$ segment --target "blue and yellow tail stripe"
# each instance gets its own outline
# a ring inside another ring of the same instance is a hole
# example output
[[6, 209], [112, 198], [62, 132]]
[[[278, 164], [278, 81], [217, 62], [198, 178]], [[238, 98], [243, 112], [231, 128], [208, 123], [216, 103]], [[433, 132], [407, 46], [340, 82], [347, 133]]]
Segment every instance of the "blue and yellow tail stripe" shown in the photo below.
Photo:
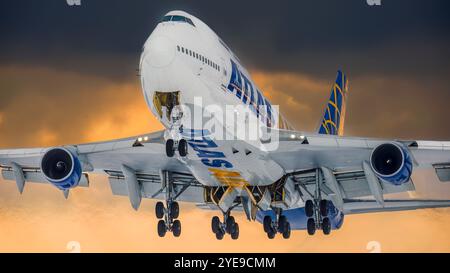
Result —
[[326, 107], [324, 115], [319, 130], [319, 134], [336, 135], [342, 136], [344, 132], [344, 125], [346, 105], [346, 100], [348, 89], [348, 80], [346, 76], [340, 71], [338, 71], [336, 80], [333, 86], [331, 91], [331, 95]]

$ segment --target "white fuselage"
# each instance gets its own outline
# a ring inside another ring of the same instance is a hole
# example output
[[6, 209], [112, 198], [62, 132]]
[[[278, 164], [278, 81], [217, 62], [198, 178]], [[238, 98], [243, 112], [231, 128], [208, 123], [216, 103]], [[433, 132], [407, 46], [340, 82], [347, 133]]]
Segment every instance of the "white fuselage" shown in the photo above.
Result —
[[[167, 109], [161, 109], [160, 103], [155, 101], [155, 93], [179, 92], [179, 104], [189, 111], [184, 111], [181, 137], [188, 138], [189, 152], [187, 158], [180, 158], [202, 184], [209, 186], [232, 185], [238, 187], [246, 185], [266, 185], [271, 184], [282, 176], [284, 172], [275, 162], [265, 158], [265, 152], [259, 149], [260, 139], [246, 139], [239, 141], [232, 141], [239, 132], [239, 128], [233, 128], [222, 119], [215, 116], [222, 109], [225, 113], [228, 106], [246, 106], [241, 108], [234, 108], [232, 115], [245, 116], [245, 111], [250, 111], [251, 121], [256, 121], [273, 128], [287, 128], [287, 123], [279, 116], [278, 112], [261, 93], [251, 79], [250, 75], [231, 51], [215, 33], [205, 24], [193, 16], [181, 11], [168, 12], [163, 21], [158, 24], [144, 45], [140, 63], [141, 83], [146, 102], [152, 112], [170, 132], [174, 125], [166, 114]], [[219, 124], [223, 132], [223, 138], [209, 135], [210, 130], [205, 130], [205, 115]], [[200, 121], [193, 119], [199, 114], [204, 117]], [[194, 136], [200, 138], [195, 141], [190, 138]], [[193, 24], [186, 22], [184, 18], [188, 18]]]

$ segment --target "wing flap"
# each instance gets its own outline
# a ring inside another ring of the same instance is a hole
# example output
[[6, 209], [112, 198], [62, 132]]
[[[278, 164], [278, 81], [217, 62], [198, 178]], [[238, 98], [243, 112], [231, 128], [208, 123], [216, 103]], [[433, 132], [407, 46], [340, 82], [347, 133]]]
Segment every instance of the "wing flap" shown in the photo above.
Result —
[[[203, 186], [190, 174], [173, 172], [171, 175], [174, 182], [173, 186], [175, 191], [175, 196], [178, 201], [199, 203], [204, 202], [204, 193]], [[165, 189], [163, 186], [159, 173], [136, 173], [136, 178], [139, 184], [142, 198], [165, 200]], [[118, 171], [113, 171], [107, 170], [106, 172], [109, 176], [109, 182], [113, 195], [124, 196], [129, 196], [127, 184], [122, 172]]]
[[450, 207], [450, 200], [416, 200], [413, 199], [409, 200], [385, 200], [383, 207], [378, 204], [375, 200], [345, 200], [344, 209], [344, 214], [351, 214], [372, 213], [379, 212], [400, 211], [421, 209], [430, 208], [443, 208]]
[[[39, 169], [23, 169], [24, 178], [26, 183], [34, 183], [49, 184], [49, 182], [45, 179], [43, 175]], [[16, 181], [16, 178], [14, 172], [12, 168], [4, 168], [6, 169], [2, 169], [2, 178], [5, 180]], [[80, 180], [79, 185], [81, 187], [88, 187], [89, 185], [89, 178], [87, 174], [83, 173]]]

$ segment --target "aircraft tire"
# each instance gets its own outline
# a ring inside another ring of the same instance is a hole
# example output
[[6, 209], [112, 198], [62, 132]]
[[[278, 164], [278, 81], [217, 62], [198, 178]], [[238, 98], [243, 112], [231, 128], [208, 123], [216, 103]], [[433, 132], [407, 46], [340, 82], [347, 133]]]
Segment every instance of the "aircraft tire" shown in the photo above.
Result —
[[329, 235], [331, 232], [331, 223], [329, 218], [327, 217], [325, 217], [322, 222], [322, 230], [325, 235]]
[[180, 209], [179, 208], [179, 204], [176, 202], [172, 202], [170, 206], [170, 214], [172, 218], [173, 219], [177, 219], [179, 216]]
[[164, 204], [160, 201], [156, 203], [155, 210], [156, 217], [159, 219], [162, 219], [164, 216]]
[[322, 217], [327, 217], [328, 215], [328, 203], [329, 201], [324, 199], [320, 201], [319, 204], [320, 213]]
[[163, 237], [165, 236], [167, 231], [166, 229], [166, 225], [164, 220], [159, 220], [157, 227], [159, 237]]
[[233, 216], [229, 216], [226, 221], [226, 232], [230, 234], [232, 233], [232, 229], [234, 226], [235, 222], [235, 218]]
[[282, 215], [279, 217], [278, 224], [278, 232], [283, 233], [286, 227], [286, 223], [288, 223], [286, 216]]
[[268, 231], [267, 234], [268, 238], [270, 239], [274, 239], [276, 234], [276, 231], [272, 229]]
[[178, 144], [178, 150], [179, 154], [181, 157], [185, 157], [186, 156], [188, 152], [188, 148], [187, 141], [185, 139], [181, 139]]
[[220, 228], [220, 220], [218, 216], [214, 216], [212, 219], [211, 224], [212, 232], [216, 234], [217, 233], [221, 231]]
[[173, 234], [175, 237], [179, 237], [181, 234], [181, 224], [180, 220], [176, 220], [173, 222], [172, 229]]
[[169, 157], [173, 157], [174, 155], [174, 140], [172, 139], [168, 139], [166, 142], [166, 155]]
[[237, 240], [239, 237], [239, 227], [238, 223], [234, 223], [234, 227], [231, 229], [233, 229], [231, 234], [231, 238], [234, 240]]
[[216, 235], [216, 239], [218, 240], [222, 240], [224, 236], [225, 233], [224, 232], [220, 230], [220, 231], [215, 234]]
[[308, 234], [312, 236], [313, 235], [315, 234], [316, 228], [315, 222], [313, 218], [309, 218], [307, 221], [307, 230]]
[[291, 234], [291, 229], [290, 224], [289, 222], [285, 222], [285, 225], [284, 230], [282, 234], [284, 239], [289, 239]]
[[272, 219], [270, 216], [266, 215], [264, 218], [263, 222], [264, 232], [268, 233], [271, 229]]
[[312, 217], [314, 213], [314, 204], [312, 200], [307, 200], [305, 204], [305, 213], [308, 218]]

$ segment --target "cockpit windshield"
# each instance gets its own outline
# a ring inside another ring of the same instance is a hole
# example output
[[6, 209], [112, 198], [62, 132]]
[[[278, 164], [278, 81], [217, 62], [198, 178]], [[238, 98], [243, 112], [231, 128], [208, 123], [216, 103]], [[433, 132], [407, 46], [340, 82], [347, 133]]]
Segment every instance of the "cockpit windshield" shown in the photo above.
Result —
[[180, 15], [167, 15], [166, 17], [165, 15], [161, 21], [162, 22], [184, 22], [189, 24], [195, 27], [195, 26], [191, 19]]

